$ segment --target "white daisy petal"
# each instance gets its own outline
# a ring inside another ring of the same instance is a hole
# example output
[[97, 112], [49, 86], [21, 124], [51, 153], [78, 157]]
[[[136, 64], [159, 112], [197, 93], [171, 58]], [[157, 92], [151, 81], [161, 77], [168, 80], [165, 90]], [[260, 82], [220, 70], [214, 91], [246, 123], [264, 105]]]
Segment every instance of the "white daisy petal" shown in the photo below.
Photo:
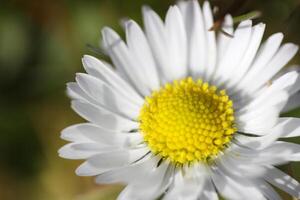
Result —
[[278, 123], [277, 125], [272, 132], [274, 133], [272, 134], [279, 134], [281, 138], [282, 137], [296, 137], [300, 136], [300, 119], [298, 118], [294, 118], [288, 117], [286, 118], [280, 118]]
[[261, 137], [251, 137], [243, 135], [237, 135], [235, 138], [239, 143], [250, 148], [257, 149], [263, 149], [273, 144], [278, 138], [291, 137], [295, 137], [300, 136], [300, 119], [296, 118], [279, 118], [279, 120], [277, 124], [274, 128], [271, 129], [269, 133]]
[[250, 165], [279, 165], [284, 164], [291, 161], [299, 161], [300, 159], [300, 145], [284, 142], [280, 142], [276, 141], [273, 145], [261, 150], [250, 149], [246, 149], [240, 146], [241, 147], [235, 148], [236, 149], [230, 151], [235, 154], [240, 156], [236, 157], [235, 158], [240, 162], [245, 164], [245, 165], [249, 164]]
[[207, 178], [206, 182], [204, 183], [204, 187], [201, 195], [199, 199], [204, 200], [217, 200], [219, 199], [215, 188], [212, 182], [211, 178]]
[[[224, 19], [224, 21], [222, 25], [222, 31], [218, 34], [217, 43], [217, 48], [218, 52], [217, 55], [218, 61], [220, 64], [220, 60], [222, 60], [227, 50], [228, 46], [228, 45], [232, 39], [232, 38], [230, 35], [233, 35], [233, 20], [231, 15], [226, 15]], [[225, 35], [228, 34], [230, 34], [229, 35]], [[218, 66], [221, 67], [223, 66]]]
[[81, 88], [83, 90], [92, 98], [102, 106], [110, 110], [124, 115], [132, 119], [136, 119], [139, 113], [139, 107], [126, 98], [126, 97], [115, 91], [104, 82], [99, 79], [95, 78], [92, 76], [85, 74], [78, 73], [76, 76], [76, 80], [79, 85]]
[[139, 112], [139, 108], [135, 104], [116, 93], [111, 89], [103, 82], [97, 79], [85, 74], [77, 74], [77, 81], [80, 85], [80, 86], [76, 83], [67, 83], [67, 92], [70, 97], [74, 99], [86, 102], [86, 101], [92, 104], [97, 105], [101, 107], [105, 107], [105, 109], [111, 110], [118, 113], [128, 117], [132, 119], [136, 119]]
[[186, 20], [187, 22], [186, 18], [188, 14], [188, 1], [177, 1], [177, 5], [180, 10], [180, 11], [182, 14], [183, 19], [186, 25]]
[[270, 61], [262, 70], [259, 74], [256, 74], [255, 81], [255, 83], [249, 84], [243, 89], [249, 93], [250, 93], [258, 89], [269, 80], [285, 66], [294, 56], [298, 50], [298, 46], [297, 46], [293, 44], [290, 43], [282, 45], [282, 46]]
[[244, 146], [246, 146], [250, 148], [257, 149], [263, 149], [270, 145], [272, 145], [274, 141], [276, 141], [280, 136], [281, 135], [277, 134], [270, 133], [260, 137], [251, 137], [243, 135], [238, 135], [234, 138], [238, 141], [238, 143]]
[[74, 142], [86, 141], [87, 142], [93, 142], [119, 147], [126, 147], [134, 145], [136, 145], [142, 142], [142, 135], [139, 133], [127, 133], [127, 134], [115, 131], [105, 129], [101, 127], [95, 125], [91, 123], [84, 123], [82, 124], [78, 124], [71, 126], [67, 128], [62, 131], [62, 138], [70, 140]]
[[283, 109], [282, 112], [283, 113], [287, 112], [300, 107], [300, 92], [299, 92], [295, 94], [290, 97], [287, 103]]
[[241, 62], [249, 44], [250, 38], [251, 40], [252, 26], [252, 21], [248, 20], [241, 22], [237, 28], [234, 33], [234, 36], [228, 45], [228, 47], [225, 54], [223, 58], [220, 62], [219, 65], [223, 65], [219, 67], [218, 66], [216, 73], [216, 78], [218, 79], [218, 83], [223, 83], [221, 82], [227, 81], [231, 78], [231, 74], [233, 70], [237, 70], [235, 69], [240, 66], [237, 65]]
[[168, 53], [166, 57], [166, 52], [168, 52], [167, 45], [166, 46], [167, 37], [166, 32], [163, 21], [161, 19], [155, 12], [148, 7], [144, 6], [142, 12], [143, 10], [143, 16], [146, 34], [147, 38], [148, 38], [151, 49], [160, 70], [162, 70], [158, 72], [163, 73], [164, 77], [161, 77], [161, 79], [166, 79], [170, 78], [164, 76], [169, 76], [172, 72], [172, 68], [168, 55]]
[[246, 180], [241, 177], [232, 177], [228, 174], [218, 169], [214, 169], [213, 172], [212, 178], [214, 183], [217, 188], [217, 189], [221, 196], [227, 199], [238, 200], [242, 199], [249, 200], [255, 199], [259, 200], [263, 200], [266, 199], [262, 194], [251, 182]]
[[118, 133], [111, 131], [98, 127], [86, 126], [85, 129], [88, 129], [86, 133], [85, 134], [88, 138], [92, 139], [97, 142], [103, 143], [109, 145], [120, 147], [128, 147], [139, 144], [143, 141], [142, 139], [142, 135], [139, 133], [132, 133], [126, 134], [122, 133]]
[[[263, 138], [266, 140], [272, 140], [270, 141], [264, 141], [268, 143], [272, 141], [275, 137], [281, 138], [296, 137], [300, 136], [300, 120], [299, 118], [283, 117], [281, 119], [280, 117], [276, 126], [270, 130], [270, 134], [266, 135], [267, 136]], [[250, 141], [249, 141], [250, 143], [252, 142]]]
[[199, 179], [198, 182], [195, 180], [186, 180], [181, 173], [182, 172], [178, 172], [174, 177], [174, 186], [170, 188], [168, 192], [165, 195], [163, 199], [164, 200], [171, 200], [175, 199], [180, 200], [187, 199], [192, 200], [196, 200], [199, 192], [198, 189], [198, 184], [202, 186], [203, 184], [200, 183], [204, 180]]
[[298, 144], [291, 143], [287, 142], [283, 142], [277, 141], [271, 146], [263, 150], [262, 151], [261, 155], [264, 157], [269, 157], [267, 156], [276, 155], [273, 157], [279, 157], [284, 159], [287, 161], [299, 161], [300, 159], [300, 145]]
[[[276, 91], [272, 91], [271, 89], [263, 93], [257, 97], [253, 100], [247, 105], [242, 106], [240, 110], [237, 110], [236, 114], [239, 118], [239, 120], [244, 120], [253, 118], [258, 112], [263, 112], [270, 109], [271, 108], [275, 107], [276, 108], [280, 111], [285, 105], [288, 100], [289, 96], [287, 92], [282, 90]], [[272, 99], [268, 98], [272, 95]]]
[[[288, 102], [288, 98], [287, 100], [282, 93], [285, 93], [289, 96], [295, 87], [294, 85], [298, 82], [299, 78], [299, 76], [298, 72], [293, 71], [285, 74], [279, 78], [274, 81], [271, 85], [266, 86], [260, 90], [257, 94], [252, 94], [253, 98], [249, 99], [245, 101], [246, 98], [240, 98], [242, 99], [236, 101], [235, 103], [237, 111], [237, 115], [242, 115], [248, 113], [246, 112], [251, 112], [251, 110], [259, 110], [263, 109], [267, 106], [275, 106], [282, 111]], [[272, 96], [272, 98], [269, 97]]]
[[198, 198], [201, 193], [205, 183], [206, 179], [206, 175], [205, 170], [203, 166], [197, 166], [187, 171], [188, 174], [183, 175], [181, 170], [180, 172], [180, 170], [174, 175], [174, 179], [173, 184], [165, 195], [163, 199], [164, 200], [171, 200], [175, 199], [182, 200], [186, 199], [193, 200], [199, 199]]
[[215, 31], [210, 31], [210, 30], [213, 26], [214, 25], [213, 16], [212, 12], [211, 7], [208, 1], [205, 1], [203, 5], [203, 9], [204, 25], [205, 28], [204, 29], [206, 35], [207, 45], [207, 60], [206, 65], [205, 80], [211, 80], [211, 78], [213, 74], [215, 71], [217, 61], [216, 60], [217, 58], [216, 41]]
[[292, 85], [289, 89], [288, 87], [288, 91], [290, 95], [291, 96], [300, 91], [300, 75], [298, 71], [297, 74], [297, 80], [294, 82], [293, 87]]
[[[233, 156], [225, 156], [221, 157], [216, 163], [221, 169], [226, 170], [226, 171], [234, 176], [239, 176], [249, 178], [259, 177], [265, 173], [265, 169], [260, 166], [254, 165], [250, 163], [252, 162], [244, 163], [239, 161], [239, 159], [238, 159]], [[234, 169], [236, 170], [231, 170]]]
[[127, 96], [131, 101], [135, 102], [139, 106], [143, 104], [143, 98], [125, 81], [119, 76], [118, 76], [116, 72], [112, 69], [108, 67], [102, 62], [94, 57], [87, 55], [85, 55], [82, 60], [83, 65], [85, 69], [89, 74], [98, 78], [110, 85], [112, 88], [122, 94]]
[[264, 105], [267, 101], [268, 105], [274, 105], [276, 104], [270, 102], [275, 101], [273, 99], [270, 101], [270, 96], [274, 96], [277, 93], [282, 91], [286, 91], [289, 96], [295, 87], [294, 85], [296, 84], [299, 78], [299, 76], [298, 72], [293, 71], [285, 74], [271, 83], [271, 85], [266, 86], [259, 91], [256, 95], [253, 95], [255, 99], [251, 99], [248, 104], [247, 102], [243, 103], [238, 102], [238, 105], [239, 103], [241, 108], [240, 108], [239, 112], [252, 108], [256, 107], [257, 109], [260, 105]]
[[[94, 98], [87, 94], [78, 84], [79, 83], [68, 83], [67, 86], [67, 93], [71, 98], [75, 100], [79, 100], [80, 102], [84, 102], [88, 104], [88, 103], [92, 105], [90, 106], [100, 107], [101, 111], [103, 108], [105, 111], [109, 111], [107, 110], [108, 108], [106, 107], [105, 109], [104, 106], [100, 104], [97, 98]], [[111, 101], [108, 103], [112, 103], [115, 101]], [[116, 110], [114, 111], [117, 111], [117, 107], [115, 108]], [[136, 116], [132, 118], [137, 118]], [[120, 112], [118, 113], [123, 113], [121, 112]]]
[[88, 142], [90, 143], [71, 143], [66, 145], [59, 149], [59, 156], [64, 158], [73, 159], [86, 159], [91, 157], [102, 152], [105, 152], [114, 150], [116, 149], [108, 146], [102, 145], [95, 143]]
[[276, 80], [272, 81], [271, 86], [267, 87], [265, 90], [272, 88], [280, 89], [287, 91], [290, 94], [288, 95], [292, 95], [297, 92], [300, 88], [300, 76], [299, 72], [295, 71], [291, 71], [284, 74], [278, 78]]
[[68, 141], [73, 142], [93, 142], [83, 134], [82, 133], [77, 127], [79, 127], [87, 124], [88, 125], [90, 123], [83, 123], [81, 124], [76, 124], [68, 127], [64, 129], [61, 133], [61, 138]]
[[242, 58], [235, 69], [236, 70], [231, 71], [231, 79], [229, 80], [228, 87], [234, 86], [234, 85], [238, 84], [243, 77], [246, 73], [251, 65], [256, 54], [262, 39], [264, 32], [265, 28], [265, 24], [260, 23], [252, 28], [251, 38], [250, 39], [247, 47]]
[[78, 83], [74, 82], [71, 82], [67, 84], [67, 93], [70, 98], [76, 100], [87, 101], [91, 103], [97, 104], [97, 102], [86, 94], [79, 86]]
[[82, 101], [75, 100], [73, 101], [72, 102], [72, 108], [80, 115], [87, 120], [100, 126], [111, 130], [125, 131], [129, 131], [134, 130], [138, 128], [138, 123], [125, 118], [118, 115], [98, 106], [93, 105]]
[[282, 200], [282, 199], [279, 195], [268, 183], [261, 181], [256, 185], [258, 185], [260, 189], [263, 193], [265, 197], [266, 197], [270, 200]]
[[105, 184], [120, 183], [120, 182], [128, 184], [133, 182], [137, 179], [143, 179], [145, 174], [154, 169], [157, 165], [158, 161], [157, 157], [152, 158], [146, 157], [140, 161], [125, 167], [112, 170], [106, 172], [101, 174], [96, 177], [96, 182], [100, 184]]
[[202, 77], [205, 73], [207, 54], [207, 44], [206, 39], [205, 26], [202, 11], [197, 0], [187, 1], [185, 8], [181, 7], [184, 20], [185, 20], [187, 37], [188, 39], [188, 66], [193, 77]]
[[172, 70], [172, 77], [168, 77], [169, 80], [179, 79], [183, 78], [187, 76], [188, 69], [187, 68], [187, 39], [186, 32], [182, 16], [177, 6], [172, 6], [174, 7], [170, 7], [169, 11], [167, 13], [165, 23], [166, 28], [166, 32], [169, 37], [167, 37], [167, 42], [169, 55], [171, 63], [170, 64], [172, 67], [171, 72]]
[[[280, 109], [279, 109], [275, 107], [267, 107], [269, 108], [263, 110], [264, 111], [263, 113], [261, 109], [250, 113], [246, 113], [243, 117], [244, 118], [239, 117], [238, 121], [239, 125], [238, 129], [242, 132], [247, 133], [258, 135], [265, 135], [267, 131], [271, 129], [277, 122], [279, 117]], [[287, 97], [285, 94], [285, 98], [287, 99]]]
[[164, 163], [163, 162], [160, 166], [147, 174], [145, 174], [144, 180], [137, 183], [139, 184], [135, 183], [129, 184], [121, 193], [118, 197], [118, 200], [126, 200], [130, 199], [135, 200], [141, 199], [150, 200], [155, 199], [161, 195], [167, 187], [169, 182], [170, 182], [170, 176], [171, 174], [168, 169], [170, 169], [168, 164]]
[[128, 45], [128, 47], [132, 54], [139, 67], [140, 67], [139, 70], [141, 70], [143, 76], [142, 80], [144, 84], [145, 84], [152, 90], [154, 90], [159, 89], [160, 85], [159, 75], [158, 74], [153, 56], [146, 37], [144, 33], [137, 23], [135, 21], [131, 20], [130, 21], [126, 23], [126, 38]]
[[147, 148], [141, 148], [140, 149], [126, 150], [124, 149], [120, 150], [116, 150], [108, 152], [104, 152], [93, 156], [89, 158], [82, 164], [76, 169], [76, 174], [82, 176], [91, 176], [100, 174], [108, 171], [112, 169], [116, 169], [118, 168], [125, 167], [136, 161], [142, 157], [147, 154], [148, 150]]
[[238, 90], [243, 90], [243, 88], [248, 86], [249, 85], [253, 84], [253, 81], [256, 77], [270, 61], [274, 56], [279, 48], [283, 38], [283, 34], [282, 33], [278, 33], [269, 37], [263, 44], [260, 48], [258, 52], [254, 62], [248, 72], [244, 78], [237, 86]]
[[142, 76], [143, 78], [142, 72], [134, 61], [132, 56], [129, 51], [128, 48], [117, 33], [111, 29], [106, 27], [107, 28], [102, 29], [103, 41], [104, 45], [118, 70], [125, 74], [129, 77], [130, 80], [138, 91], [144, 95], [148, 95], [149, 93], [149, 87], [148, 89], [146, 85], [143, 84]]
[[300, 185], [297, 181], [287, 174], [279, 170], [274, 167], [269, 166], [264, 178], [273, 185], [283, 190], [293, 196], [297, 198], [300, 198]]

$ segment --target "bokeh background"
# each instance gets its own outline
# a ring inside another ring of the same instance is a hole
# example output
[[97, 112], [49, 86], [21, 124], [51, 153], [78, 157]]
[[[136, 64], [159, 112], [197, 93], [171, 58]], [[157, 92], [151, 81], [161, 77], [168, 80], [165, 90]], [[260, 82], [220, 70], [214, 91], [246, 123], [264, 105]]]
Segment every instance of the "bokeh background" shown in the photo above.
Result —
[[[65, 142], [60, 139], [60, 132], [64, 127], [83, 121], [70, 108], [70, 103], [65, 93], [65, 84], [74, 80], [74, 74], [83, 70], [81, 64], [81, 55], [90, 54], [103, 59], [103, 55], [97, 53], [88, 46], [99, 47], [101, 26], [111, 26], [122, 34], [122, 29], [119, 24], [120, 20], [128, 17], [136, 20], [141, 23], [140, 7], [147, 3], [163, 17], [170, 3], [174, 5], [175, 1], [169, 0], [90, 0], [83, 1], [74, 0], [2, 0], [0, 4], [0, 200], [88, 200], [115, 199], [122, 186], [96, 186], [91, 177], [79, 177], [73, 172], [80, 161], [65, 160], [58, 157], [57, 151]], [[286, 35], [285, 40], [300, 44], [300, 0], [295, 0], [212, 0], [211, 4], [219, 7], [220, 12], [230, 11], [235, 17], [253, 10], [261, 11], [262, 15], [257, 21], [262, 21], [267, 23], [266, 37], [274, 32], [282, 32]], [[290, 165], [280, 167], [286, 171], [300, 180], [300, 164], [293, 163]], [[300, 116], [299, 109], [286, 114], [288, 116]], [[291, 63], [300, 63], [299, 53]], [[291, 199], [290, 197], [282, 193], [284, 199]], [[300, 139], [291, 139], [295, 142], [300, 143]]]

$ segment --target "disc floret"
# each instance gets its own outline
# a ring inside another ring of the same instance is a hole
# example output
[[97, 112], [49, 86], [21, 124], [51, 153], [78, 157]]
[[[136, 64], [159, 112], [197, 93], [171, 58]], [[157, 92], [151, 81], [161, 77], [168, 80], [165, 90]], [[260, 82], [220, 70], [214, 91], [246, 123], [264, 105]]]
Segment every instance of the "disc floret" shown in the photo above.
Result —
[[187, 78], [171, 83], [167, 83], [157, 91], [154, 91], [151, 96], [147, 97], [139, 115], [140, 131], [144, 138], [144, 140], [154, 154], [159, 154], [164, 158], [176, 163], [182, 164], [199, 161], [206, 162], [210, 159], [218, 155], [226, 146], [231, 140], [236, 130], [234, 122], [234, 116], [233, 103], [230, 99], [225, 90], [218, 91], [216, 87], [200, 80], [195, 81], [191, 78]]

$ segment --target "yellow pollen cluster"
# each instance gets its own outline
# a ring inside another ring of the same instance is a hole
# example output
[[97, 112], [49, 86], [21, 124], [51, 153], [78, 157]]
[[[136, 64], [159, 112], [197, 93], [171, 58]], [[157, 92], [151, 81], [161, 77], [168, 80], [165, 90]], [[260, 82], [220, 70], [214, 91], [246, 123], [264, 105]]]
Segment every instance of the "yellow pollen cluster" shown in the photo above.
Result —
[[145, 102], [140, 112], [139, 120], [140, 124], [140, 130], [143, 135], [144, 140], [154, 154], [159, 154], [164, 158], [176, 163], [182, 164], [200, 161], [205, 163], [216, 156], [221, 151], [222, 151], [231, 140], [233, 135], [236, 131], [234, 120], [233, 102], [229, 98], [225, 90], [217, 91], [217, 88], [199, 80], [195, 81], [191, 78], [187, 78], [182, 80], [167, 84], [158, 91], [154, 91], [150, 97], [146, 97]]

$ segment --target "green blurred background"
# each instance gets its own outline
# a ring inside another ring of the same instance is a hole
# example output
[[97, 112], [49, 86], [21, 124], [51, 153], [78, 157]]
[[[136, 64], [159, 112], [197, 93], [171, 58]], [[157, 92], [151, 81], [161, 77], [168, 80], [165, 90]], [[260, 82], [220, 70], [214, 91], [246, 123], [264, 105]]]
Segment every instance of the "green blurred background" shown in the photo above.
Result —
[[[75, 123], [83, 121], [70, 109], [69, 100], [65, 94], [65, 84], [74, 80], [75, 72], [83, 71], [81, 64], [81, 58], [83, 54], [89, 54], [102, 58], [87, 47], [87, 43], [98, 48], [100, 39], [100, 28], [106, 25], [110, 26], [122, 33], [119, 23], [122, 18], [129, 17], [141, 22], [140, 7], [145, 4], [152, 6], [161, 16], [166, 12], [169, 5], [176, 1], [168, 0], [94, 0], [89, 1], [69, 0], [12, 0], [8, 1], [2, 0], [0, 4], [0, 200], [72, 200], [114, 199], [121, 188], [120, 186], [96, 186], [90, 177], [79, 177], [73, 172], [80, 161], [65, 160], [58, 157], [57, 151], [65, 142], [59, 138], [61, 129]], [[261, 11], [262, 15], [259, 20], [267, 23], [266, 35], [280, 31], [286, 35], [285, 40], [300, 44], [300, 0], [251, 0], [247, 1], [215, 0], [210, 3], [218, 7], [221, 12], [229, 10], [235, 17], [253, 10]], [[281, 167], [289, 173], [293, 173], [300, 181], [300, 164], [294, 164]], [[300, 116], [300, 112], [296, 110], [287, 116]], [[300, 63], [299, 53], [292, 63]], [[299, 139], [293, 139], [294, 142], [300, 143]], [[283, 194], [285, 199], [291, 199]]]

